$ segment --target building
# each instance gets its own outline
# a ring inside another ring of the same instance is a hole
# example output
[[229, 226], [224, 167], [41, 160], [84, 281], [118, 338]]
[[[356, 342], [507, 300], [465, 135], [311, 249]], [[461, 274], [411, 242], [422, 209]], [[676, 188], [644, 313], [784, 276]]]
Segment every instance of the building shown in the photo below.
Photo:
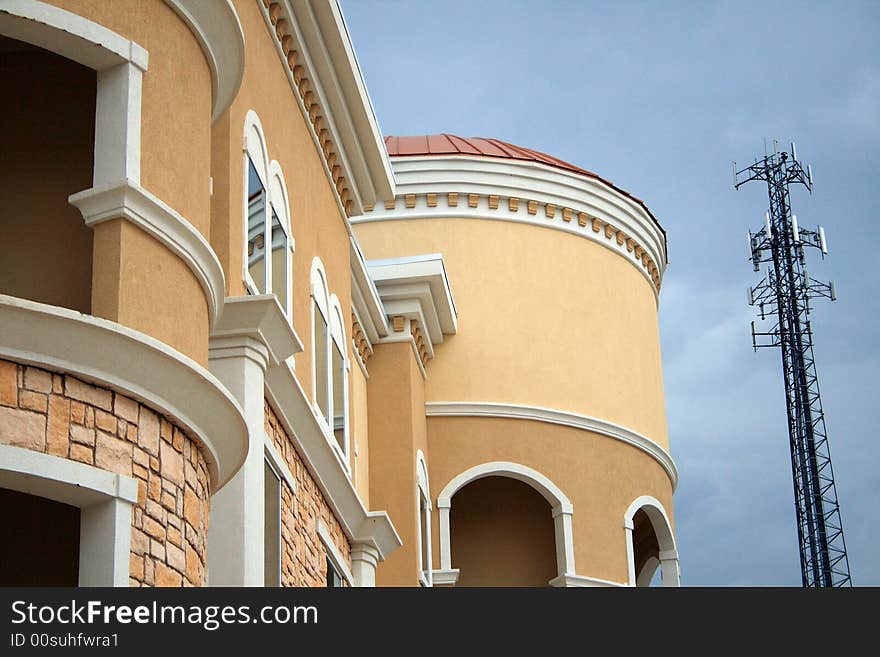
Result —
[[657, 317], [658, 296], [666, 261], [666, 235], [643, 202], [591, 172], [507, 142], [442, 135], [382, 138], [336, 0], [137, 0], [5, 0], [0, 3], [0, 83], [9, 102], [0, 105], [6, 136], [0, 167], [0, 513], [7, 532], [0, 556], [2, 584], [316, 586], [645, 585], [660, 567], [665, 585], [679, 584], [671, 505], [678, 474], [668, 453]]

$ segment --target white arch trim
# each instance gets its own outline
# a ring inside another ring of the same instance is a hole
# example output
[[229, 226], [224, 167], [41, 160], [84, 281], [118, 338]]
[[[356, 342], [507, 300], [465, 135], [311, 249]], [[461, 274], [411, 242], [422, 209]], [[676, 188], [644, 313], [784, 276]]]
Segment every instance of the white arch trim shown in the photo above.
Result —
[[[637, 586], [639, 580], [644, 581], [635, 571], [635, 561], [633, 537], [634, 526], [633, 519], [638, 510], [643, 510], [649, 518], [658, 541], [659, 549], [659, 559], [664, 587], [678, 587], [680, 583], [680, 574], [677, 549], [674, 535], [669, 517], [662, 503], [654, 497], [645, 495], [639, 497], [632, 502], [624, 515], [624, 527], [626, 538], [626, 542], [628, 566], [628, 586]], [[650, 583], [650, 576], [646, 581]]]
[[[258, 115], [254, 110], [250, 108], [246, 115], [244, 124], [243, 141], [243, 150], [250, 158], [267, 193], [269, 189], [269, 169], [270, 165], [264, 131]], [[244, 185], [243, 189], [247, 190], [247, 169], [245, 165], [244, 176]], [[245, 207], [247, 200], [245, 198]]]
[[311, 294], [324, 314], [328, 324], [328, 331], [331, 321], [329, 306], [330, 301], [329, 294], [329, 288], [323, 263], [319, 257], [315, 256], [312, 261], [310, 273], [310, 288]]
[[552, 515], [554, 519], [558, 578], [576, 575], [572, 523], [573, 505], [561, 489], [548, 478], [536, 470], [517, 463], [500, 461], [486, 463], [475, 466], [459, 474], [446, 485], [438, 496], [437, 505], [440, 516], [440, 549], [441, 571], [446, 572], [452, 571], [450, 520], [451, 501], [456, 492], [466, 485], [479, 479], [491, 476], [509, 477], [530, 485], [542, 495], [552, 507]]
[[0, 487], [49, 499], [80, 508], [79, 563], [79, 586], [108, 586], [123, 587], [129, 585], [129, 574], [132, 507], [138, 500], [138, 483], [134, 478], [110, 472], [88, 465], [14, 446], [0, 445]]

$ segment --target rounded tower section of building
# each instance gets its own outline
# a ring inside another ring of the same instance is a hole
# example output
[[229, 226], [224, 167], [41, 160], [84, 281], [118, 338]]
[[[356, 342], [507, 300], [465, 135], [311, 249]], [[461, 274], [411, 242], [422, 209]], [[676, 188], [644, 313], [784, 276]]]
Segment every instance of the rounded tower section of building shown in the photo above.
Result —
[[432, 136], [385, 138], [397, 183], [397, 199], [374, 207], [351, 222], [371, 269], [440, 253], [454, 298], [458, 330], [435, 345], [425, 364], [426, 460], [432, 505], [432, 583], [464, 585], [632, 585], [648, 583], [661, 565], [664, 585], [678, 585], [678, 564], [672, 525], [672, 497], [678, 475], [668, 450], [657, 311], [666, 257], [666, 234], [643, 202], [600, 176], [542, 153], [492, 139]]

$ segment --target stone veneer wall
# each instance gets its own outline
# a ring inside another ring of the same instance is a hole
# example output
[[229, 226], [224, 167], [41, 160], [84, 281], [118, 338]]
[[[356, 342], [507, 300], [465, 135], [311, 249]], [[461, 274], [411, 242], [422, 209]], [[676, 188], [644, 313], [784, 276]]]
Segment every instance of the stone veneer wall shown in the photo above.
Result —
[[350, 567], [350, 545], [339, 522], [333, 514], [316, 483], [309, 473], [290, 438], [285, 431], [271, 407], [265, 403], [265, 425], [267, 433], [282, 456], [295, 479], [298, 489], [296, 495], [282, 478], [282, 586], [297, 587], [320, 587], [326, 585], [326, 550], [317, 532], [317, 520], [322, 518], [336, 546]]
[[143, 404], [111, 390], [91, 385], [69, 374], [60, 374], [0, 359], [0, 443], [68, 459], [136, 478], [139, 484], [138, 501], [133, 507], [130, 567], [130, 585], [135, 586], [200, 586], [204, 583], [210, 488], [207, 466], [198, 444], [182, 430]]

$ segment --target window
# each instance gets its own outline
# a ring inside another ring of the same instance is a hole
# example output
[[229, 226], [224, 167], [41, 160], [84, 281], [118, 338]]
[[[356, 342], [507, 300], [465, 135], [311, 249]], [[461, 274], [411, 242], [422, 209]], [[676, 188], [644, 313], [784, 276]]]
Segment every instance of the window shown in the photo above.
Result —
[[275, 294], [286, 316], [291, 319], [291, 252], [293, 248], [293, 240], [291, 236], [287, 192], [280, 166], [276, 161], [267, 162], [265, 144], [258, 120], [253, 112], [249, 112], [246, 134], [245, 177], [246, 200], [245, 211], [247, 236], [245, 278], [246, 289], [249, 294]]
[[337, 449], [346, 468], [350, 470], [348, 459], [349, 444], [348, 431], [348, 367], [345, 334], [340, 303], [335, 295], [327, 295], [326, 279], [319, 258], [314, 258], [312, 271], [313, 355], [313, 397], [317, 414], [324, 424], [327, 435]]
[[281, 585], [281, 478], [269, 462], [264, 461], [264, 489], [265, 493], [264, 514], [264, 587], [277, 587]]
[[327, 571], [326, 580], [326, 585], [328, 588], [343, 587], [344, 585], [342, 578], [329, 557], [326, 557], [326, 564]]
[[257, 172], [252, 160], [248, 155], [247, 160], [248, 167], [247, 182], [247, 216], [248, 238], [247, 250], [248, 260], [247, 270], [250, 284], [255, 294], [263, 294], [267, 291], [265, 260], [265, 235], [267, 195], [266, 190]]
[[417, 489], [419, 516], [418, 536], [419, 544], [419, 579], [422, 586], [433, 587], [432, 558], [431, 533], [431, 507], [429, 491], [427, 468], [423, 453], [419, 450], [417, 454]]

